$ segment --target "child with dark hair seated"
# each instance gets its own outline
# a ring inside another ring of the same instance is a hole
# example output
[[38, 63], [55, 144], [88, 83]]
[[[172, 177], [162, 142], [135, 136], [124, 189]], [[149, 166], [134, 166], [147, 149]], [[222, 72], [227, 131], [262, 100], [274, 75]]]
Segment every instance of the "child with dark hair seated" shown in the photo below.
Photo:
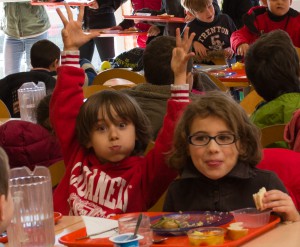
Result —
[[300, 75], [299, 58], [290, 38], [288, 34], [282, 30], [275, 30], [259, 38], [255, 43], [250, 46], [245, 58], [245, 70], [247, 76], [257, 93], [263, 98], [265, 102], [261, 103], [251, 117], [252, 122], [256, 125], [261, 128], [271, 125], [278, 124], [284, 124], [290, 121], [294, 111], [300, 108], [300, 82], [299, 77]]
[[264, 186], [267, 190], [262, 199], [262, 209], [270, 209], [281, 216], [283, 220], [292, 221], [300, 221], [300, 216], [292, 200], [282, 182], [274, 172], [261, 170], [256, 168], [261, 159], [260, 133], [258, 128], [252, 124], [245, 112], [238, 103], [233, 100], [231, 96], [224, 93], [215, 91], [206, 93], [188, 105], [178, 123], [174, 135], [173, 147], [168, 161], [169, 165], [180, 172], [180, 178], [171, 183], [168, 190], [164, 206], [164, 211], [172, 212], [185, 211], [227, 211], [256, 206], [252, 196]]

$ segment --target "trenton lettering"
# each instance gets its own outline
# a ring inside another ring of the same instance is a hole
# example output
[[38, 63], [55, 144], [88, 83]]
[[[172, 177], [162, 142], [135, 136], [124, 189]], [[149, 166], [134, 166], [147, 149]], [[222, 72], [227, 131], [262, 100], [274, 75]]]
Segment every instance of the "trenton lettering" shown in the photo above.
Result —
[[[72, 175], [70, 180], [70, 184], [74, 186], [77, 190], [78, 196], [93, 202], [111, 209], [119, 209], [125, 212], [127, 208], [128, 198], [128, 188], [126, 180], [120, 177], [112, 178], [104, 172], [102, 171], [99, 173], [98, 169], [95, 169], [91, 172], [88, 167], [84, 166], [82, 168], [82, 163], [78, 162], [72, 169]], [[80, 175], [75, 175], [77, 169], [83, 169], [83, 173]]]
[[229, 33], [228, 29], [220, 26], [214, 26], [216, 27], [212, 27], [207, 29], [203, 32], [202, 33], [199, 37], [198, 40], [202, 42], [204, 42], [204, 40], [208, 38], [208, 37], [217, 33], [221, 33], [226, 35], [230, 34]]

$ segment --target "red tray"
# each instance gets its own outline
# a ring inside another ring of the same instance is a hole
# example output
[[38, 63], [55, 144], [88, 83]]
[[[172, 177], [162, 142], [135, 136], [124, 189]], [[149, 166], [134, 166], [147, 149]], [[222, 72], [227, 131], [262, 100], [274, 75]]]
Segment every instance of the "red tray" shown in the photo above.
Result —
[[141, 21], [158, 22], [170, 22], [181, 23], [185, 23], [185, 19], [183, 18], [167, 16], [146, 16], [140, 15], [142, 16], [136, 15], [123, 15], [124, 19], [129, 19], [137, 21]]
[[[108, 247], [112, 247], [113, 243], [108, 240], [107, 238], [76, 240], [78, 238], [86, 235], [86, 228], [82, 228], [78, 230], [61, 237], [59, 240], [60, 243], [71, 247], [84, 247], [91, 246], [95, 247], [97, 246]], [[233, 241], [225, 238], [225, 241], [223, 245], [217, 245], [217, 247], [233, 247], [238, 246], [256, 237], [273, 228], [280, 222], [280, 218], [277, 216], [271, 215], [270, 222], [266, 225], [262, 227], [253, 229], [249, 229], [249, 233], [245, 236], [237, 240]], [[189, 241], [187, 236], [171, 236], [173, 237], [168, 237], [168, 239], [160, 244], [155, 244], [155, 246], [160, 247], [179, 247], [190, 246]], [[161, 214], [163, 213], [144, 213], [152, 216]], [[231, 222], [221, 227], [227, 227]], [[156, 238], [156, 236], [153, 237]], [[161, 238], [161, 236], [158, 237]]]

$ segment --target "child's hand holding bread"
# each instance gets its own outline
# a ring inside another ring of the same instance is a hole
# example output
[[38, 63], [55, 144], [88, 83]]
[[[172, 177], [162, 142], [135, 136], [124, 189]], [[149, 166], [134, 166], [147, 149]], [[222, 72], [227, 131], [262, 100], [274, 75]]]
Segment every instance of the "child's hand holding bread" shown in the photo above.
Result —
[[271, 209], [274, 212], [280, 215], [284, 221], [290, 221], [294, 222], [296, 221], [300, 221], [300, 217], [299, 213], [296, 208], [292, 199], [288, 194], [283, 192], [279, 190], [273, 190], [267, 191], [263, 186], [257, 193], [253, 194], [253, 198], [255, 202], [256, 208], [259, 210]]

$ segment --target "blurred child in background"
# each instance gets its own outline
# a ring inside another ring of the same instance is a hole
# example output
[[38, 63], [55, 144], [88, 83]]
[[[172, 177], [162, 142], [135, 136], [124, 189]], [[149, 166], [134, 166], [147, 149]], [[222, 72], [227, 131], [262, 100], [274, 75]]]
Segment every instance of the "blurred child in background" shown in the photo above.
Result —
[[284, 124], [290, 121], [294, 111], [300, 108], [300, 73], [299, 58], [297, 53], [288, 34], [282, 30], [275, 30], [262, 36], [249, 47], [245, 59], [245, 69], [247, 77], [256, 91], [265, 101], [259, 105], [251, 116], [251, 119], [254, 124], [261, 128], [276, 124]]
[[232, 51], [230, 43], [230, 37], [232, 33], [236, 30], [235, 24], [230, 17], [224, 14], [215, 14], [215, 11], [212, 0], [182, 0], [182, 6], [196, 18], [185, 26], [190, 28], [190, 32], [195, 32], [196, 34], [193, 44], [193, 49], [197, 58], [201, 63], [205, 63], [212, 64], [213, 62], [209, 56], [209, 50], [212, 54], [214, 53], [222, 53], [218, 55], [226, 59], [230, 64], [235, 62], [233, 49]]
[[237, 55], [245, 56], [250, 44], [251, 44], [259, 37], [263, 34], [269, 32], [273, 30], [279, 29], [283, 30], [289, 34], [293, 43], [295, 47], [300, 47], [300, 14], [295, 10], [290, 7], [292, 2], [291, 0], [270, 0], [261, 2], [265, 5], [267, 1], [267, 8], [263, 6], [251, 8], [246, 16], [245, 14], [244, 23], [245, 25], [240, 29], [233, 33], [231, 37], [231, 44], [233, 49]]

